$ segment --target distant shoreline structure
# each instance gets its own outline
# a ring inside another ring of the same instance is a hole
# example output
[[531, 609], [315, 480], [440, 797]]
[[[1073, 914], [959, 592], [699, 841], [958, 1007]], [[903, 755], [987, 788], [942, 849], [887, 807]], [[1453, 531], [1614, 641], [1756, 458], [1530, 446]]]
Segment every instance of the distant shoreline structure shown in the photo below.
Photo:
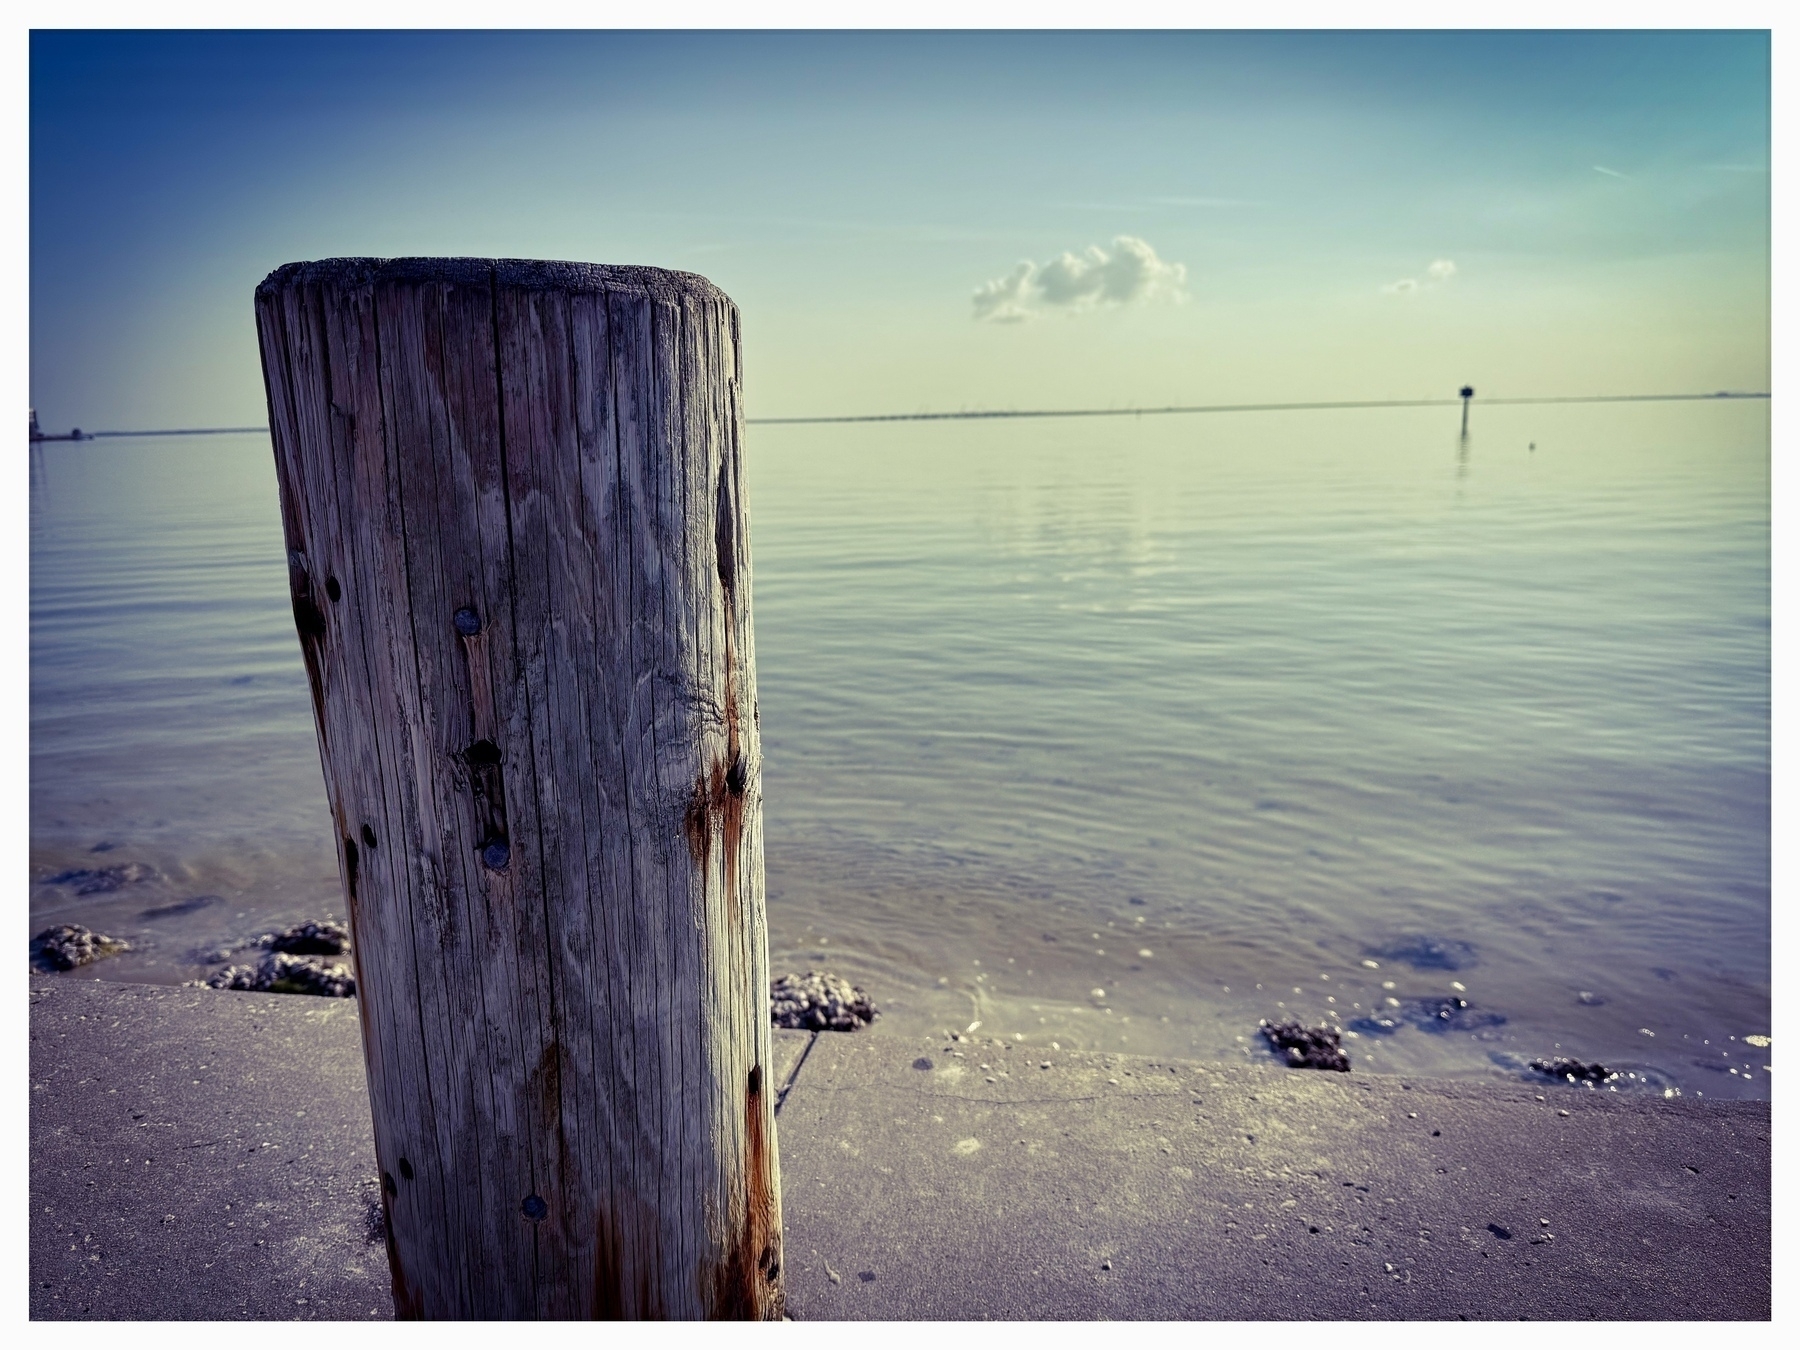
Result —
[[[769, 417], [746, 417], [745, 425], [827, 425], [920, 422], [1154, 416], [1217, 413], [1448, 407], [1464, 405], [1466, 400], [1460, 396], [1434, 399], [1310, 401], [1306, 402], [1186, 405], [1112, 408], [1003, 410]], [[1508, 406], [1696, 401], [1770, 400], [1770, 392], [1719, 391], [1702, 393], [1505, 397], [1482, 398], [1482, 404]], [[78, 428], [62, 434], [40, 432], [35, 409], [31, 414], [30, 441], [86, 441], [95, 439], [268, 433], [267, 425], [83, 432]]]
[[69, 433], [44, 433], [40, 428], [35, 408], [29, 409], [29, 441], [33, 444], [46, 441], [78, 441], [92, 439], [90, 435], [85, 434], [78, 428], [73, 428]]

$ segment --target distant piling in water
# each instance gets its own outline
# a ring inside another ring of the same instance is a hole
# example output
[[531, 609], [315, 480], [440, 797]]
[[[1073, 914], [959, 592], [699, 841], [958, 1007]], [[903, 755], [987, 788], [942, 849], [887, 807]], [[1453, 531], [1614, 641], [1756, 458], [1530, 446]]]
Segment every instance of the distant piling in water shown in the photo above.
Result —
[[1468, 433], [1469, 413], [1470, 403], [1475, 393], [1473, 386], [1465, 384], [1458, 393], [1462, 403], [1461, 435], [1466, 437]]

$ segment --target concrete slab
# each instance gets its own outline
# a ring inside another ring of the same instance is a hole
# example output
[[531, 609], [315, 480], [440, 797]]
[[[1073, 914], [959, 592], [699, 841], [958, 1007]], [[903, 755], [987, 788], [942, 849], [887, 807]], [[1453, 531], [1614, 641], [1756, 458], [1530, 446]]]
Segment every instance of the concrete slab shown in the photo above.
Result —
[[795, 1319], [1767, 1319], [1770, 1314], [1769, 1104], [1638, 1100], [1568, 1088], [1447, 1083], [1033, 1050], [1000, 1042], [918, 1042], [841, 1035], [820, 1037], [780, 1113], [788, 1305]]
[[[1044, 1056], [1019, 1045], [775, 1032], [788, 1300], [794, 1318], [1768, 1318], [1770, 1305], [1769, 1104], [1644, 1101], [1554, 1087], [1448, 1084], [1069, 1053]], [[34, 1319], [320, 1319], [391, 1317], [356, 1009], [353, 1002], [51, 978], [31, 982], [31, 1313]]]

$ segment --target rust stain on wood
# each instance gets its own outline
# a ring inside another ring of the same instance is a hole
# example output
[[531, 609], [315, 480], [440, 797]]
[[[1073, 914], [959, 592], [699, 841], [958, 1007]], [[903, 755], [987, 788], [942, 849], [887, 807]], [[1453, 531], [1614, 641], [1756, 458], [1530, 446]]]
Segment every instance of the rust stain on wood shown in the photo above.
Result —
[[719, 780], [718, 811], [723, 839], [725, 870], [725, 893], [731, 921], [735, 928], [740, 919], [737, 873], [744, 814], [746, 774], [743, 758], [740, 751], [734, 757], [729, 767], [723, 770], [715, 763], [714, 774]]
[[785, 1300], [780, 1282], [781, 1236], [775, 1222], [776, 1205], [772, 1184], [772, 1158], [765, 1121], [762, 1067], [758, 1065], [749, 1070], [745, 1099], [744, 1213], [741, 1227], [733, 1237], [726, 1259], [716, 1268], [711, 1313], [714, 1320], [780, 1320]]
[[709, 864], [714, 829], [722, 835], [725, 893], [730, 922], [734, 927], [741, 921], [741, 906], [738, 894], [738, 865], [750, 768], [743, 751], [738, 692], [740, 676], [736, 650], [736, 525], [728, 472], [722, 469], [716, 499], [714, 538], [717, 571], [723, 591], [725, 755], [697, 779], [684, 816], [684, 829], [695, 864], [704, 870]]
[[738, 861], [743, 830], [749, 769], [741, 751], [733, 744], [730, 760], [718, 759], [696, 780], [684, 815], [683, 828], [694, 863], [704, 870], [709, 866], [713, 834], [720, 833], [725, 873], [725, 895], [732, 924], [740, 919], [737, 881]]
[[703, 773], [696, 781], [684, 814], [683, 828], [694, 863], [703, 870], [707, 865], [710, 853], [712, 796], [707, 775]]
[[[664, 1320], [668, 1315], [652, 1273], [659, 1269], [661, 1252], [656, 1230], [644, 1206], [634, 1201], [620, 1205], [614, 1196], [614, 1203], [598, 1205], [596, 1213], [596, 1250], [591, 1317], [595, 1320]], [[623, 1209], [639, 1218], [632, 1247], [637, 1256], [636, 1286], [628, 1298], [622, 1257], [623, 1245], [616, 1215]]]

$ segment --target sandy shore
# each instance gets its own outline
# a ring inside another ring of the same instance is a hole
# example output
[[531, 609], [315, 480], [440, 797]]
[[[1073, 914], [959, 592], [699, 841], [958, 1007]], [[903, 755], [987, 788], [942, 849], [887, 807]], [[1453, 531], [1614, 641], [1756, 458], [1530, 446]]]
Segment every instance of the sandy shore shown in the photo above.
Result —
[[[1034, 1049], [993, 1041], [777, 1032], [788, 1309], [795, 1319], [893, 1319], [1766, 1319], [1770, 1314], [1769, 1103], [1644, 1100], [1569, 1088], [1450, 1083]], [[361, 1319], [391, 1317], [355, 1002], [62, 979], [31, 981], [31, 1316], [36, 1319]]]

